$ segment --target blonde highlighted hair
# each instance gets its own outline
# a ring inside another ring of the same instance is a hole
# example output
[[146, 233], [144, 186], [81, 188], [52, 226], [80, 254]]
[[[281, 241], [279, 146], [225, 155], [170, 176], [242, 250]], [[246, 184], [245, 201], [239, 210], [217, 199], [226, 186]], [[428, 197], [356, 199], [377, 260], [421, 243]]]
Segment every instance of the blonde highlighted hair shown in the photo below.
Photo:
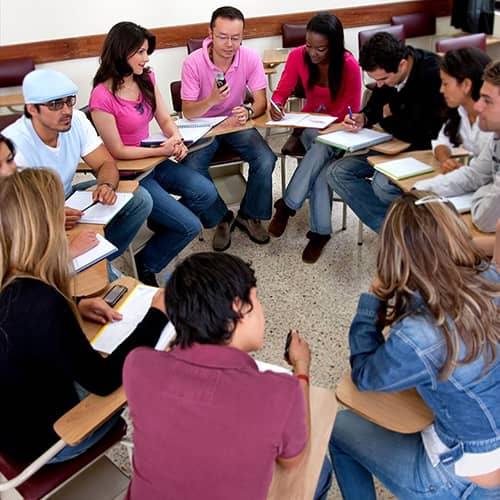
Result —
[[74, 311], [75, 307], [70, 293], [70, 256], [64, 228], [64, 193], [62, 185], [56, 173], [51, 170], [43, 168], [20, 170], [7, 177], [0, 178], [0, 230], [1, 234], [0, 245], [0, 293], [14, 278], [25, 277], [38, 279], [55, 288], [65, 296]]
[[[407, 308], [415, 293], [419, 293], [435, 323], [441, 330], [446, 343], [446, 359], [440, 371], [440, 379], [447, 379], [457, 365], [469, 363], [484, 355], [485, 367], [494, 362], [500, 335], [500, 311], [493, 298], [500, 296], [500, 284], [485, 279], [479, 274], [489, 266], [480, 250], [474, 244], [468, 227], [451, 204], [428, 192], [410, 191], [394, 201], [389, 210], [381, 231], [377, 259], [377, 270], [380, 283], [373, 292], [383, 300], [390, 303], [386, 310], [381, 311], [381, 319], [384, 325], [389, 325], [401, 319], [407, 312]], [[465, 346], [465, 357], [459, 359], [461, 341]]]

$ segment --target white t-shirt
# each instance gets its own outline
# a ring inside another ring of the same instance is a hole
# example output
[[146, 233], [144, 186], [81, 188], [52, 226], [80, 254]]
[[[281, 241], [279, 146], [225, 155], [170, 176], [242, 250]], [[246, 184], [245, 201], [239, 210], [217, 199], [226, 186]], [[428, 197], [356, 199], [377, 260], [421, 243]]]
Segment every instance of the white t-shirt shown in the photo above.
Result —
[[72, 126], [70, 130], [59, 133], [58, 142], [55, 148], [47, 145], [41, 140], [33, 127], [32, 121], [24, 116], [3, 130], [3, 134], [14, 142], [16, 149], [15, 162], [21, 167], [30, 167], [34, 168], [47, 167], [54, 169], [60, 176], [64, 186], [65, 196], [71, 195], [72, 190], [71, 185], [80, 159], [96, 150], [102, 143], [91, 123], [87, 118], [84, 113], [78, 110], [73, 110]]

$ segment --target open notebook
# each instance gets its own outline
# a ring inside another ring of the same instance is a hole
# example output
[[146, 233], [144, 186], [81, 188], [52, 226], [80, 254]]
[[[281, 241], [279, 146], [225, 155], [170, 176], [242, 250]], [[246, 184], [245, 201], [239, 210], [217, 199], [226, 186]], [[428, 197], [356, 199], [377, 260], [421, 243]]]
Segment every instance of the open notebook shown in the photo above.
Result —
[[475, 192], [466, 193], [466, 194], [450, 197], [447, 199], [455, 206], [456, 210], [460, 213], [466, 213], [471, 211], [472, 201], [473, 196]]
[[118, 250], [114, 245], [98, 233], [96, 235], [98, 241], [97, 245], [86, 252], [73, 259], [73, 267], [76, 272], [80, 272], [100, 261]]
[[271, 120], [266, 122], [266, 125], [273, 125], [283, 127], [314, 128], [322, 129], [328, 126], [335, 121], [337, 117], [326, 115], [313, 115], [301, 113], [286, 113], [283, 119], [278, 121]]
[[[92, 346], [98, 351], [109, 354], [113, 352], [135, 329], [145, 316], [151, 305], [152, 299], [158, 289], [153, 287], [147, 286], [139, 283], [129, 294], [125, 300], [117, 309], [123, 316], [122, 320], [108, 323], [101, 328], [91, 342]], [[168, 322], [164, 329], [156, 346], [157, 349], [164, 350], [175, 336], [175, 330], [172, 324]]]
[[133, 197], [133, 193], [116, 193], [117, 199], [114, 205], [106, 205], [99, 203], [93, 205], [92, 192], [88, 191], [75, 191], [65, 202], [65, 206], [83, 211], [83, 215], [79, 221], [80, 223], [99, 224], [107, 224]]
[[[226, 119], [226, 116], [219, 116], [215, 117], [198, 118], [193, 120], [189, 120], [184, 118], [179, 119], [175, 122], [179, 130], [186, 145], [191, 145], [208, 133], [211, 129]], [[142, 140], [140, 145], [143, 147], [158, 147], [168, 139], [161, 133], [151, 135], [145, 139]]]
[[370, 129], [364, 128], [355, 132], [341, 130], [325, 134], [318, 135], [315, 139], [316, 141], [348, 151], [352, 152], [367, 148], [390, 140], [393, 138], [391, 134]]

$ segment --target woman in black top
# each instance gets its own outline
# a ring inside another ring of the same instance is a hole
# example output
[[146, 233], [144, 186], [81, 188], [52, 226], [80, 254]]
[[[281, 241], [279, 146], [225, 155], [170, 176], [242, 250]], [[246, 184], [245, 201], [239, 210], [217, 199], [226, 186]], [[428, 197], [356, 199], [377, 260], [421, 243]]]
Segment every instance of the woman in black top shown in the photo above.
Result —
[[[70, 278], [70, 258], [64, 228], [64, 196], [62, 186], [56, 174], [47, 169], [25, 169], [0, 179], [0, 304], [0, 393], [2, 397], [2, 409], [0, 413], [0, 449], [18, 459], [31, 460], [39, 455], [59, 439], [52, 428], [55, 421], [79, 401], [75, 382], [86, 390], [101, 395], [109, 394], [121, 385], [121, 371], [124, 360], [129, 351], [140, 345], [154, 346], [166, 321], [162, 295], [158, 293], [144, 319], [130, 336], [108, 357], [104, 358], [92, 348], [81, 328], [80, 316], [100, 321], [116, 319], [116, 314], [100, 299], [83, 299], [77, 305], [72, 298]], [[63, 449], [58, 459], [66, 459], [84, 451], [95, 441], [95, 436], [91, 436], [74, 450]]]

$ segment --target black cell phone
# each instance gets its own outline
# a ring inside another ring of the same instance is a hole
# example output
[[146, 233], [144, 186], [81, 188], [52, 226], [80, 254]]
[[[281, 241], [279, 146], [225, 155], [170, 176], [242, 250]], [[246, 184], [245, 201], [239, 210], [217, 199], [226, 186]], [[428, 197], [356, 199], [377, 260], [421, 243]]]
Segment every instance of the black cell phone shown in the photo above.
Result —
[[106, 293], [103, 299], [110, 307], [114, 307], [123, 296], [128, 290], [127, 287], [120, 285], [115, 285]]
[[217, 87], [220, 88], [227, 84], [223, 73], [216, 73], [215, 78]]
[[292, 330], [290, 330], [287, 336], [285, 345], [284, 358], [290, 365], [291, 363], [289, 355], [289, 351], [292, 338]]

